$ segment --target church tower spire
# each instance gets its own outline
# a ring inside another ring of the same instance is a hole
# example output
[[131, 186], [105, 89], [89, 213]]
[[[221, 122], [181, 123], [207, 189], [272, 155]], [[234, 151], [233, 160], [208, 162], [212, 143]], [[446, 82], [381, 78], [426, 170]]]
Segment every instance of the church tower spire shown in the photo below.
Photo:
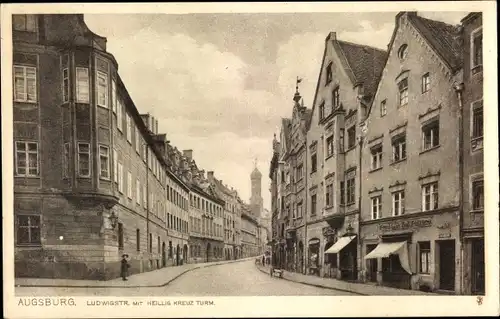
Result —
[[261, 192], [262, 179], [262, 175], [257, 166], [257, 158], [254, 161], [254, 169], [250, 175], [251, 183], [251, 193], [250, 204], [253, 216], [260, 217], [263, 211], [263, 200]]

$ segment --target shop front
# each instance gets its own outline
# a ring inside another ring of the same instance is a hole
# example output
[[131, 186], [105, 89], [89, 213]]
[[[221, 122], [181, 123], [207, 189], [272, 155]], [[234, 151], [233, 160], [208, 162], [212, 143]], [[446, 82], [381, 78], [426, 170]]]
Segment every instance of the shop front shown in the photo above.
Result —
[[313, 238], [309, 240], [308, 245], [308, 266], [307, 264], [308, 270], [308, 274], [320, 276], [320, 240], [317, 238]]
[[324, 252], [325, 256], [325, 262], [329, 259], [331, 267], [329, 271], [329, 275], [338, 279], [352, 281], [357, 279], [357, 237], [350, 223], [346, 228], [346, 232], [340, 237]]
[[430, 214], [420, 213], [413, 216], [406, 215], [362, 223], [362, 233], [363, 241], [362, 249], [364, 273], [366, 281], [376, 282], [382, 285], [405, 289], [410, 289], [426, 291], [442, 290], [456, 293], [459, 287], [459, 250], [459, 236], [458, 213], [454, 211], [437, 211]]
[[285, 269], [289, 271], [295, 272], [295, 264], [296, 236], [296, 230], [289, 230], [287, 231], [286, 242], [286, 265]]

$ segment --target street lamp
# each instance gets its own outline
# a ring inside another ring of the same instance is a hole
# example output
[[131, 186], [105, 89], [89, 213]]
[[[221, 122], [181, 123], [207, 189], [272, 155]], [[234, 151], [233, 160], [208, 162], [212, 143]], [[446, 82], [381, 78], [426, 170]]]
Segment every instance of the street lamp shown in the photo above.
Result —
[[108, 218], [110, 222], [110, 224], [113, 230], [114, 228], [115, 230], [118, 221], [118, 217], [116, 215], [114, 211], [113, 210]]

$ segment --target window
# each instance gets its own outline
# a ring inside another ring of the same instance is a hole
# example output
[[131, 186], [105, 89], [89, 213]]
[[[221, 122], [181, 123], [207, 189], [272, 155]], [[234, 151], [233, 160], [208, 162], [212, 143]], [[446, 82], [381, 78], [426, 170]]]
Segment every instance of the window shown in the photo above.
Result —
[[70, 167], [70, 143], [64, 143], [63, 148], [63, 177], [69, 177]]
[[[311, 155], [311, 172], [316, 172], [317, 170], [317, 154], [315, 153]], [[283, 176], [283, 171], [282, 174]]]
[[406, 44], [402, 44], [398, 51], [398, 57], [402, 60], [403, 60], [407, 57], [408, 53], [408, 46]]
[[124, 183], [123, 178], [123, 165], [120, 163], [118, 163], [118, 191], [123, 194]]
[[38, 142], [16, 142], [16, 154], [15, 152], [16, 160], [16, 176], [39, 176], [38, 149]]
[[320, 104], [319, 109], [319, 119], [321, 120], [325, 118], [325, 103], [324, 101]]
[[69, 100], [69, 70], [68, 68], [64, 68], [62, 71], [63, 85], [63, 102], [68, 102]]
[[122, 102], [120, 98], [117, 98], [117, 128], [121, 133], [123, 129], [123, 106]]
[[340, 203], [341, 205], [345, 205], [345, 183], [344, 181], [340, 181]]
[[475, 210], [483, 210], [484, 208], [484, 181], [482, 180], [477, 180], [472, 182], [472, 209]]
[[84, 68], [78, 67], [76, 69], [76, 99], [78, 103], [89, 103], [90, 98], [89, 97], [89, 77], [88, 68]]
[[111, 99], [112, 106], [112, 110], [115, 115], [116, 115], [117, 109], [117, 96], [116, 82], [113, 78], [112, 81], [112, 101]]
[[41, 225], [40, 220], [41, 217], [38, 215], [17, 215], [17, 244], [41, 244], [41, 233], [40, 229]]
[[347, 180], [347, 204], [354, 204], [355, 202], [355, 179], [353, 178], [351, 178]]
[[127, 140], [130, 144], [131, 143], [132, 137], [132, 123], [130, 115], [126, 112], [126, 122], [127, 130], [126, 134], [127, 136]]
[[371, 197], [371, 211], [372, 219], [379, 219], [381, 216], [382, 205], [381, 200], [381, 196]]
[[102, 72], [98, 71], [97, 72], [97, 93], [98, 105], [104, 107], [108, 108], [108, 75]]
[[114, 175], [114, 182], [117, 183], [118, 183], [118, 155], [116, 150], [114, 148], [113, 153], [113, 161], [114, 167], [113, 165]]
[[123, 225], [122, 223], [118, 223], [118, 246], [119, 250], [123, 250], [124, 246], [124, 236]]
[[332, 80], [332, 62], [330, 62], [327, 67], [326, 70], [326, 81], [325, 85], [329, 84]]
[[422, 80], [421, 87], [422, 93], [425, 93], [430, 90], [430, 75], [431, 74], [427, 73], [422, 76]]
[[476, 102], [473, 104], [472, 117], [472, 138], [475, 138], [474, 139], [483, 137], [483, 105], [482, 101], [478, 101], [480, 102]]
[[303, 166], [301, 163], [296, 169], [296, 178], [298, 182], [303, 176]]
[[438, 184], [439, 183], [436, 182], [428, 184], [422, 186], [422, 210], [425, 211], [434, 210], [438, 208]]
[[428, 242], [418, 242], [420, 261], [420, 273], [429, 274], [430, 272], [430, 242], [426, 241]]
[[100, 171], [100, 177], [102, 178], [109, 179], [110, 177], [110, 173], [109, 152], [109, 148], [105, 146], [99, 146], [99, 151]]
[[135, 131], [135, 148], [138, 155], [140, 152], [140, 143], [141, 145], [140, 133], [139, 128], [136, 128]]
[[393, 193], [392, 194], [392, 215], [394, 216], [398, 216], [404, 214], [404, 207], [405, 192], [403, 191], [398, 191]]
[[483, 50], [482, 29], [480, 29], [477, 31], [472, 33], [472, 63], [470, 67], [475, 68], [482, 65], [483, 54], [482, 51]]
[[398, 84], [399, 96], [399, 106], [403, 106], [407, 104], [408, 104], [408, 78], [404, 78], [406, 79], [402, 79]]
[[14, 14], [12, 16], [13, 30], [19, 31], [36, 32], [37, 21], [36, 20], [36, 15], [30, 14]]
[[339, 89], [337, 86], [332, 92], [332, 111], [340, 106]]
[[147, 191], [146, 186], [147, 185], [143, 184], [143, 195], [142, 197], [143, 201], [143, 205], [145, 209], [148, 203], [147, 202]]
[[356, 132], [354, 124], [352, 127], [351, 127], [347, 130], [348, 138], [348, 147], [349, 149], [355, 146], [356, 140]]
[[438, 146], [439, 144], [439, 120], [433, 120], [433, 121], [427, 124], [422, 127], [423, 141], [423, 150], [427, 150]]
[[334, 136], [332, 135], [328, 137], [326, 141], [327, 147], [327, 157], [329, 157], [333, 155], [334, 153]]
[[137, 179], [136, 184], [136, 202], [139, 206], [141, 202], [141, 192], [142, 192], [141, 188], [141, 184], [139, 179]]
[[151, 253], [152, 251], [152, 233], [150, 233], [149, 236], [148, 248], [150, 249], [147, 251]]
[[139, 253], [140, 249], [140, 230], [138, 229], [136, 229], [136, 251], [138, 251]]
[[326, 206], [329, 207], [333, 206], [334, 200], [333, 184], [328, 184], [326, 188]]
[[382, 117], [386, 115], [387, 113], [387, 102], [388, 101], [384, 100], [380, 103], [380, 116]]
[[20, 66], [14, 65], [14, 101], [19, 102], [37, 103], [37, 71], [36, 67]]
[[311, 214], [312, 216], [316, 215], [317, 203], [317, 195], [315, 194], [313, 195], [311, 195]]
[[344, 132], [345, 132], [343, 128], [340, 129], [339, 138], [339, 152], [342, 153], [345, 151], [344, 142]]
[[79, 176], [82, 177], [90, 177], [90, 147], [89, 143], [78, 143], [78, 168]]
[[383, 157], [382, 149], [382, 145], [378, 145], [371, 148], [371, 169], [374, 170], [382, 167], [382, 155]]
[[406, 157], [406, 134], [402, 134], [397, 136], [392, 139], [393, 158], [393, 162], [397, 162], [405, 159]]

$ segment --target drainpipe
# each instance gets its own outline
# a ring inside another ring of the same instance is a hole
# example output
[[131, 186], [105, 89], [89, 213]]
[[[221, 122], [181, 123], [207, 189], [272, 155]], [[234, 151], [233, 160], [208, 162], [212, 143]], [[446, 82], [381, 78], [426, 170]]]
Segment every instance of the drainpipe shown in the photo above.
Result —
[[304, 229], [303, 260], [302, 273], [307, 275], [307, 260], [309, 245], [308, 247], [307, 232], [308, 210], [308, 179], [309, 177], [307, 173], [308, 163], [308, 146], [307, 131], [306, 129], [305, 140], [305, 170], [306, 174], [305, 179], [305, 194], [306, 194], [304, 202], [305, 202], [304, 212], [305, 212], [304, 220], [304, 224], [305, 230]]
[[[358, 154], [359, 160], [359, 179], [358, 177], [359, 183], [358, 206], [358, 214], [357, 237], [357, 248], [358, 250], [357, 257], [360, 261], [359, 265], [358, 274], [359, 275], [363, 268], [362, 266], [361, 251], [361, 210], [362, 204], [361, 206], [362, 196], [362, 157], [363, 139], [364, 139], [363, 135], [360, 136], [359, 145], [359, 156]], [[361, 276], [357, 276], [359, 281], [360, 279]], [[356, 259], [356, 263], [358, 262]]]
[[151, 254], [150, 247], [151, 243], [150, 242], [152, 239], [149, 234], [149, 205], [150, 207], [149, 198], [149, 143], [146, 143], [146, 229], [147, 243], [148, 259], [151, 259]]
[[464, 134], [463, 121], [463, 94], [464, 86], [463, 82], [459, 83], [455, 83], [454, 86], [455, 92], [457, 93], [457, 97], [459, 109], [459, 132], [458, 136], [459, 140], [459, 181], [460, 185], [459, 190], [459, 232], [460, 254], [460, 293], [463, 294], [464, 292], [464, 258], [463, 235], [463, 217], [464, 219], [463, 204], [464, 197], [463, 184], [464, 173], [463, 152], [464, 139], [463, 134]]

